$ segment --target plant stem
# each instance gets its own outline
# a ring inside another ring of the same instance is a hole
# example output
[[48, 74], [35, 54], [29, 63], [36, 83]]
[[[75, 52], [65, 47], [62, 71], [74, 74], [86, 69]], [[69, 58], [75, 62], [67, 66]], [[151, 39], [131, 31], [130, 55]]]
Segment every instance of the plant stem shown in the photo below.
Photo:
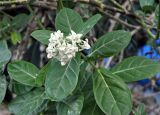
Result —
[[150, 28], [148, 28], [144, 21], [142, 19], [138, 21], [142, 26], [149, 36], [153, 39], [155, 39], [155, 34], [154, 36], [150, 30]]
[[123, 5], [121, 5], [115, 0], [110, 0], [114, 5], [118, 7], [124, 11], [126, 10], [121, 6]]
[[93, 62], [87, 59], [87, 58], [82, 52], [81, 55], [84, 59], [84, 60], [89, 62], [91, 66], [94, 66], [92, 67], [97, 68]]
[[159, 37], [160, 31], [160, 0], [159, 1], [159, 6], [158, 17], [158, 21], [157, 30], [156, 39], [160, 38]]
[[27, 2], [27, 0], [17, 0], [13, 1], [0, 1], [0, 4], [3, 5], [9, 4], [20, 3]]
[[60, 10], [64, 8], [62, 0], [58, 0], [57, 4], [58, 2], [58, 10]]
[[[28, 3], [27, 6], [27, 7], [33, 17], [36, 17], [36, 15], [34, 11], [32, 9]], [[39, 18], [36, 18], [37, 24], [43, 29], [45, 29]]]

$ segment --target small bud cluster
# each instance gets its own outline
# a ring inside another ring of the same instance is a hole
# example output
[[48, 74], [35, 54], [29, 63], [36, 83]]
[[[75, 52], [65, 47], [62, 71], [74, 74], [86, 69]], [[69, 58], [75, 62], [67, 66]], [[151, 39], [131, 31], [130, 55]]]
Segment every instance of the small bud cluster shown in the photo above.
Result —
[[48, 46], [46, 50], [47, 54], [47, 57], [50, 58], [54, 58], [58, 59], [61, 63], [62, 67], [64, 65], [74, 57], [75, 57], [76, 53], [76, 52], [81, 51], [85, 49], [90, 49], [90, 45], [88, 43], [88, 39], [84, 40], [81, 39], [82, 35], [83, 34], [77, 34], [73, 31], [71, 31], [71, 32], [68, 36], [64, 36], [64, 35], [59, 29], [57, 32], [51, 33]]

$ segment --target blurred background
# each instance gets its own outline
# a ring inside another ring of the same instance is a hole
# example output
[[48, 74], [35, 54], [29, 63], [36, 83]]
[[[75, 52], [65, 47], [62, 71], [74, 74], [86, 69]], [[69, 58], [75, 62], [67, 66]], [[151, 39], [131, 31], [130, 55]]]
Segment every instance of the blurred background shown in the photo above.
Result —
[[[114, 30], [123, 29], [131, 32], [132, 36], [132, 40], [125, 50], [113, 57], [106, 58], [102, 60], [99, 60], [99, 64], [101, 64], [107, 68], [113, 67], [116, 64], [122, 61], [124, 58], [137, 55], [146, 57], [155, 61], [159, 64], [160, 58], [160, 40], [159, 36], [160, 28], [160, 15], [159, 0], [63, 0], [64, 6], [71, 8], [78, 12], [82, 16], [84, 20], [97, 13], [101, 14], [103, 17], [87, 36], [91, 45], [103, 34]], [[15, 60], [15, 59], [28, 61], [40, 68], [47, 63], [46, 53], [45, 50], [46, 46], [42, 45], [37, 41], [30, 36], [33, 31], [39, 29], [46, 29], [50, 30], [55, 31], [55, 23], [54, 23], [56, 14], [59, 10], [59, 2], [56, 0], [0, 0], [0, 40], [7, 40], [8, 47], [12, 54], [11, 60]], [[158, 74], [149, 79], [147, 79], [128, 84], [133, 94], [134, 108], [143, 109], [146, 111], [147, 115], [160, 115], [160, 74]], [[7, 103], [11, 101], [15, 96], [10, 92], [22, 93], [22, 86], [14, 82], [7, 90], [3, 104], [0, 107], [0, 115], [10, 115], [7, 109]], [[7, 74], [6, 67], [3, 67], [4, 73]], [[29, 87], [23, 88], [23, 89], [23, 90], [28, 91]], [[8, 83], [10, 80], [8, 77]]]

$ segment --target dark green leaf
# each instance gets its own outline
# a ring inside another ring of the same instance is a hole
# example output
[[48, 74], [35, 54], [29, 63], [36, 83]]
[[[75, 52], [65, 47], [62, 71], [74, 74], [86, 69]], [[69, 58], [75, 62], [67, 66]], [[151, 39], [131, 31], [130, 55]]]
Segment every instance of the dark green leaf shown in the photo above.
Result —
[[9, 61], [11, 57], [11, 53], [8, 49], [6, 41], [2, 40], [0, 42], [0, 69]]
[[116, 31], [110, 32], [99, 38], [95, 44], [93, 45], [91, 49], [91, 54], [90, 52], [89, 57], [97, 58], [100, 57], [108, 57], [114, 55], [118, 53], [128, 45], [131, 39], [131, 37], [130, 33], [122, 30], [120, 30]]
[[44, 90], [36, 89], [38, 90], [35, 90], [25, 95], [21, 96], [19, 96], [15, 99], [9, 104], [9, 108], [10, 112], [14, 113], [16, 115], [33, 115], [33, 113], [36, 114], [38, 110], [39, 108], [40, 110], [41, 105], [45, 103], [44, 96]]
[[13, 61], [15, 62], [11, 62], [8, 66], [8, 72], [11, 77], [15, 80], [23, 84], [33, 86], [37, 86], [36, 81], [37, 76], [39, 72], [38, 68], [32, 64], [28, 62], [24, 61]]
[[80, 61], [79, 56], [75, 57], [77, 58], [74, 58], [64, 66], [61, 66], [60, 62], [56, 60], [53, 59], [49, 68], [45, 83], [46, 92], [47, 96], [53, 100], [58, 101], [60, 101], [65, 98], [72, 93], [72, 92], [75, 88], [77, 84], [78, 80], [79, 71]]
[[83, 105], [84, 97], [83, 96], [79, 96], [79, 97], [68, 100], [67, 101], [63, 103], [63, 102], [58, 103], [57, 110], [57, 115], [80, 115]]
[[13, 18], [12, 25], [13, 27], [17, 29], [24, 27], [26, 24], [27, 26], [27, 23], [29, 19], [29, 15], [22, 13], [17, 15]]
[[[93, 101], [89, 103], [88, 103], [85, 105], [84, 105], [81, 115], [105, 115], [100, 109], [96, 103], [97, 102]], [[87, 99], [86, 101], [88, 101]]]
[[147, 59], [143, 57], [133, 56], [135, 57], [131, 57], [126, 59], [119, 64], [112, 68], [111, 71], [114, 74], [121, 77], [124, 81], [129, 82], [135, 81], [147, 78], [154, 77], [152, 76], [159, 72], [160, 72], [160, 64], [157, 62], [155, 62], [149, 59]]
[[18, 82], [14, 82], [12, 85], [12, 89], [15, 94], [18, 95], [22, 95], [29, 92], [29, 90], [30, 92], [32, 88], [33, 90], [33, 87], [32, 86], [28, 86], [20, 83]]
[[84, 22], [83, 26], [79, 26], [82, 28], [80, 28], [78, 33], [84, 34], [82, 35], [85, 36], [93, 27], [96, 23], [100, 20], [101, 16], [100, 14], [97, 14], [95, 15], [90, 18], [85, 22]]
[[2, 23], [2, 27], [7, 27], [8, 25], [8, 27], [11, 25], [11, 21], [9, 17], [9, 16], [4, 15], [4, 16], [1, 23]]
[[93, 90], [95, 98], [96, 101], [98, 105], [105, 114], [110, 115], [129, 115], [129, 114], [131, 111], [132, 106], [131, 99], [131, 95], [129, 90], [126, 84], [120, 79], [114, 75], [110, 73], [106, 70], [105, 69], [101, 69], [96, 71], [93, 77]]
[[32, 31], [31, 36], [43, 44], [47, 45], [49, 42], [50, 34], [53, 32], [49, 30], [37, 30], [33, 32]]
[[55, 25], [57, 30], [60, 30], [67, 35], [71, 32], [71, 30], [75, 31], [76, 33], [78, 32], [78, 28], [83, 25], [83, 21], [81, 17], [78, 13], [71, 9], [67, 8], [63, 8], [58, 14], [55, 21]]
[[3, 100], [6, 93], [7, 85], [7, 84], [5, 76], [0, 76], [0, 105]]

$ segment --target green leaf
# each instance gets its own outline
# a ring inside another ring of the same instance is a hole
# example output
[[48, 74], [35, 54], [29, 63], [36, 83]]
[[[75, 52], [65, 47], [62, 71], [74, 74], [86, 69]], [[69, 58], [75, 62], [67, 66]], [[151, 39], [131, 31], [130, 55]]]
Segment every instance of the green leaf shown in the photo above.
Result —
[[147, 78], [154, 77], [152, 76], [159, 72], [160, 72], [160, 64], [157, 62], [155, 62], [149, 59], [147, 59], [143, 57], [133, 56], [135, 57], [131, 57], [126, 59], [120, 63], [116, 65], [116, 66], [111, 69], [111, 72], [116, 75], [122, 78], [124, 81], [129, 82], [135, 81]]
[[62, 102], [58, 103], [57, 110], [57, 115], [80, 115], [83, 105], [84, 97], [82, 96], [78, 96], [80, 97], [70, 99], [64, 102], [65, 103]]
[[131, 111], [132, 106], [131, 99], [131, 95], [129, 90], [126, 84], [120, 79], [114, 75], [110, 73], [106, 70], [105, 69], [101, 69], [96, 71], [93, 77], [93, 90], [96, 102], [103, 112], [108, 115], [129, 115], [129, 114]]
[[11, 21], [9, 17], [10, 16], [5, 15], [4, 16], [1, 22], [2, 26], [1, 24], [2, 27], [8, 27], [6, 28], [10, 27], [11, 23]]
[[[105, 115], [100, 109], [98, 106], [95, 101], [91, 101], [93, 102], [88, 103], [85, 105], [84, 105], [81, 115]], [[87, 100], [86, 99], [86, 101], [87, 101]]]
[[95, 44], [93, 45], [91, 49], [91, 54], [90, 52], [89, 57], [97, 58], [100, 57], [108, 57], [114, 55], [118, 53], [128, 45], [131, 39], [131, 37], [130, 33], [122, 30], [120, 30], [116, 31], [110, 32], [99, 38]]
[[45, 103], [44, 96], [44, 90], [37, 89], [29, 93], [26, 94], [26, 95], [15, 97], [17, 98], [13, 100], [9, 105], [9, 110], [10, 112], [15, 114], [16, 115], [30, 115], [37, 114], [38, 109], [40, 109], [41, 105], [43, 105]]
[[8, 66], [8, 72], [11, 77], [15, 80], [23, 84], [33, 86], [37, 86], [36, 81], [37, 76], [39, 72], [39, 69], [34, 65], [28, 62], [24, 61], [13, 61], [15, 62], [11, 62]]
[[26, 14], [22, 13], [17, 15], [13, 18], [12, 25], [15, 29], [17, 29], [22, 28], [27, 25], [27, 23], [29, 20], [30, 16]]
[[38, 84], [40, 86], [44, 85], [45, 81], [48, 71], [49, 67], [50, 67], [51, 61], [49, 61], [39, 72], [39, 73], [36, 79], [36, 84]]
[[93, 27], [101, 18], [101, 15], [99, 14], [97, 14], [95, 15], [90, 18], [85, 22], [84, 23], [82, 27], [81, 25], [78, 33], [84, 34], [82, 35], [85, 36]]
[[87, 62], [83, 62], [82, 64], [81, 62], [80, 68], [79, 77], [78, 78], [78, 82], [75, 90], [77, 90], [81, 91], [85, 85], [89, 77], [89, 76], [86, 75], [87, 71], [86, 72], [86, 68], [88, 64]]
[[147, 115], [145, 111], [144, 104], [140, 103], [135, 111], [134, 115]]
[[71, 9], [67, 8], [63, 8], [57, 15], [55, 22], [56, 29], [61, 31], [67, 35], [72, 31], [70, 30], [72, 30], [77, 33], [80, 26], [81, 27], [83, 25], [83, 21], [81, 17], [78, 13]]
[[6, 93], [7, 86], [7, 82], [6, 81], [5, 76], [0, 76], [0, 105], [3, 100]]
[[0, 69], [9, 61], [11, 57], [11, 53], [8, 49], [6, 41], [2, 40], [0, 42]]
[[32, 90], [30, 89], [34, 89], [33, 88], [32, 86], [25, 85], [18, 82], [16, 82], [14, 81], [12, 85], [12, 89], [15, 94], [18, 95], [22, 95], [27, 93]]
[[139, 0], [141, 8], [144, 10], [151, 10], [153, 6], [155, 1], [153, 0]]
[[11, 38], [12, 42], [14, 45], [21, 41], [21, 34], [18, 32], [15, 31], [11, 33]]
[[159, 13], [159, 7], [160, 5], [157, 5], [155, 12], [155, 17], [158, 23]]
[[79, 56], [75, 57], [77, 58], [74, 58], [64, 66], [61, 66], [60, 62], [54, 59], [53, 59], [49, 68], [45, 83], [46, 93], [48, 97], [55, 101], [60, 101], [65, 98], [72, 93], [72, 92], [75, 88], [77, 84], [78, 80], [80, 61]]
[[50, 34], [53, 32], [49, 30], [37, 30], [33, 32], [32, 31], [31, 36], [43, 44], [47, 45], [49, 42]]

